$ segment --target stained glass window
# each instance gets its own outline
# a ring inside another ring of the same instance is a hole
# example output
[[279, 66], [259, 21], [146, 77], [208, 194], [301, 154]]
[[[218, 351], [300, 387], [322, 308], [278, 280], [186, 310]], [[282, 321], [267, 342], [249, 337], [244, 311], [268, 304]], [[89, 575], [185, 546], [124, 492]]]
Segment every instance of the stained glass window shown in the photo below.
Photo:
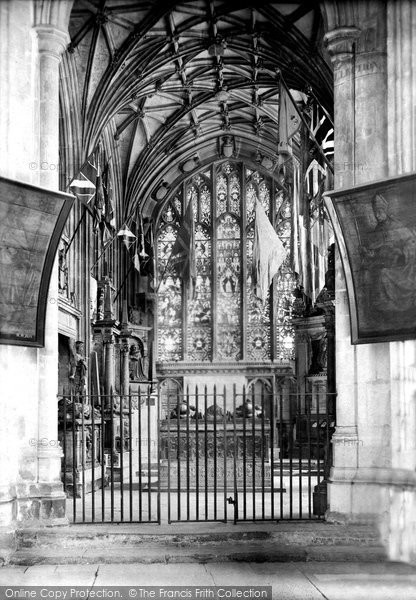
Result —
[[218, 218], [217, 231], [217, 262], [216, 266], [217, 280], [217, 349], [219, 358], [227, 360], [237, 360], [241, 358], [241, 282], [240, 278], [241, 268], [240, 233], [241, 226], [238, 220], [229, 213], [224, 213]]
[[188, 351], [188, 359], [192, 360], [207, 361], [212, 360], [212, 293], [211, 284], [212, 260], [210, 231], [197, 222], [195, 229], [195, 248], [196, 276], [194, 297], [189, 306], [187, 327]]
[[282, 361], [294, 359], [295, 354], [294, 339], [294, 329], [292, 325], [292, 316], [295, 297], [294, 298], [293, 291], [296, 286], [296, 277], [290, 266], [291, 211], [291, 203], [289, 197], [283, 191], [278, 190], [275, 195], [275, 211], [276, 217], [275, 224], [275, 228], [288, 253], [288, 257], [281, 267], [279, 274], [274, 281], [274, 316], [276, 336], [276, 347], [275, 352], [277, 357]]
[[[165, 361], [229, 362], [242, 360], [253, 362], [276, 360], [286, 361], [294, 358], [294, 334], [291, 322], [296, 279], [290, 268], [289, 254], [291, 229], [291, 203], [282, 187], [269, 176], [265, 176], [259, 171], [233, 161], [226, 161], [215, 165], [193, 176], [182, 184], [181, 188], [165, 206], [160, 217], [157, 240], [157, 251], [159, 286], [157, 302], [158, 342], [158, 359]], [[288, 258], [275, 278], [271, 293], [264, 305], [255, 295], [252, 288], [252, 265], [254, 230], [254, 210], [256, 198], [261, 203], [288, 251]], [[196, 278], [193, 298], [187, 297], [185, 284], [168, 260], [187, 206], [192, 202], [195, 231], [195, 256]]]
[[171, 361], [178, 361], [182, 359], [183, 351], [182, 318], [182, 283], [169, 259], [177, 234], [177, 229], [180, 216], [179, 213], [182, 203], [179, 195], [173, 201], [167, 205], [162, 215], [161, 226], [157, 240], [158, 272], [158, 277], [161, 283], [158, 292], [158, 358]]

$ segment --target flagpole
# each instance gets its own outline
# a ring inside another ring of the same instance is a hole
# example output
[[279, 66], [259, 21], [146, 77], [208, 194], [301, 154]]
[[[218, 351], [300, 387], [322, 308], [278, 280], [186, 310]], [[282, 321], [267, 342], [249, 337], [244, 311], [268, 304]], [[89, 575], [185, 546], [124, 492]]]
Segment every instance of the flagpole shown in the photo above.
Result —
[[[164, 270], [160, 278], [160, 280], [156, 289], [155, 292], [157, 294], [162, 283], [163, 279], [170, 264], [172, 256], [172, 251], [167, 262]], [[173, 251], [173, 248], [172, 249]], [[156, 273], [155, 274], [156, 276]]]
[[98, 257], [94, 264], [91, 266], [90, 271], [96, 266], [101, 258], [114, 242], [116, 240], [117, 236], [117, 234], [115, 234], [111, 240], [105, 247], [101, 253]]
[[124, 286], [126, 282], [127, 278], [131, 271], [134, 265], [132, 261], [129, 268], [127, 271], [122, 283], [119, 288], [113, 301], [113, 303], [115, 302]]
[[[91, 266], [90, 271], [96, 266], [101, 258], [114, 242], [117, 238], [119, 233], [115, 233], [110, 241], [104, 248], [100, 255], [98, 257], [94, 264]], [[125, 226], [128, 227], [127, 222], [128, 224], [129, 216], [124, 222]]]
[[83, 206], [83, 213], [80, 219], [79, 220], [77, 225], [69, 242], [65, 250], [65, 256], [66, 256], [68, 252], [70, 247], [72, 244], [76, 234], [81, 224], [84, 220], [86, 216], [87, 212], [87, 210], [85, 206]]
[[311, 87], [308, 88], [308, 93], [310, 93], [313, 97], [317, 103], [323, 111], [325, 115], [328, 119], [332, 127], [334, 127], [334, 123], [330, 115], [323, 105], [319, 102]]
[[295, 108], [304, 125], [306, 126], [309, 132], [311, 138], [321, 155], [324, 161], [330, 170], [332, 174], [334, 174], [334, 170], [332, 165], [330, 161], [328, 160], [319, 143], [312, 132], [307, 122], [292, 96], [289, 89], [284, 80], [282, 74], [280, 74], [280, 80]]

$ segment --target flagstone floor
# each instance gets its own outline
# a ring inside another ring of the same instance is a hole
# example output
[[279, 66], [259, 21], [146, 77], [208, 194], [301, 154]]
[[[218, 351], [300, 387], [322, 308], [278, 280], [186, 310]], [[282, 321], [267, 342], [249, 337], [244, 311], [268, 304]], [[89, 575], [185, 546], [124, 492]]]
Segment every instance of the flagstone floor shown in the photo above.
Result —
[[83, 586], [88, 593], [103, 593], [107, 586], [131, 586], [139, 594], [138, 586], [156, 586], [160, 588], [170, 586], [196, 586], [203, 588], [210, 586], [247, 586], [249, 590], [255, 586], [271, 586], [272, 600], [416, 600], [416, 568], [407, 564], [382, 562], [378, 564], [362, 562], [358, 563], [256, 563], [243, 562], [237, 563], [181, 564], [131, 564], [37, 565], [29, 567], [0, 567], [0, 586], [19, 586], [24, 590], [31, 586], [56, 586], [69, 597], [70, 589], [63, 586]]

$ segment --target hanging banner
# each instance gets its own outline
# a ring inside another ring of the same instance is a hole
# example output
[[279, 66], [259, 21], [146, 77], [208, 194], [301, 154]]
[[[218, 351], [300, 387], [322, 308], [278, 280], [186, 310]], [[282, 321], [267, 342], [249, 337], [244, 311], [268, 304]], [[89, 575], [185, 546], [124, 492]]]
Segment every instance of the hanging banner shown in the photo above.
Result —
[[[74, 196], [41, 188], [0, 177], [0, 344], [8, 344], [40, 347], [44, 345], [44, 332], [48, 290], [55, 257], [63, 229], [74, 200]], [[57, 298], [51, 298], [50, 302], [58, 302]]]
[[351, 335], [353, 344], [411, 339], [416, 338], [416, 173], [338, 191], [324, 193], [326, 206], [334, 228], [343, 265], [350, 307]]

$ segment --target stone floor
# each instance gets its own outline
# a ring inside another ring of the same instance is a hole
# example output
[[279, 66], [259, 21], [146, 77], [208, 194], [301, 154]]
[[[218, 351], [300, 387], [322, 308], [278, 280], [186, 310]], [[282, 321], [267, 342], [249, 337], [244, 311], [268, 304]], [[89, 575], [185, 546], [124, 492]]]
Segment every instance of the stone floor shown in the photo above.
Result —
[[[259, 563], [240, 562], [234, 563], [184, 564], [127, 564], [38, 565], [29, 567], [9, 566], [0, 568], [0, 586], [7, 586], [45, 586], [84, 586], [88, 590], [98, 590], [105, 586], [245, 586], [272, 586], [272, 598], [279, 600], [416, 600], [416, 568], [409, 565], [396, 563], [334, 563], [330, 562], [288, 563]], [[8, 597], [3, 587], [2, 597]]]

